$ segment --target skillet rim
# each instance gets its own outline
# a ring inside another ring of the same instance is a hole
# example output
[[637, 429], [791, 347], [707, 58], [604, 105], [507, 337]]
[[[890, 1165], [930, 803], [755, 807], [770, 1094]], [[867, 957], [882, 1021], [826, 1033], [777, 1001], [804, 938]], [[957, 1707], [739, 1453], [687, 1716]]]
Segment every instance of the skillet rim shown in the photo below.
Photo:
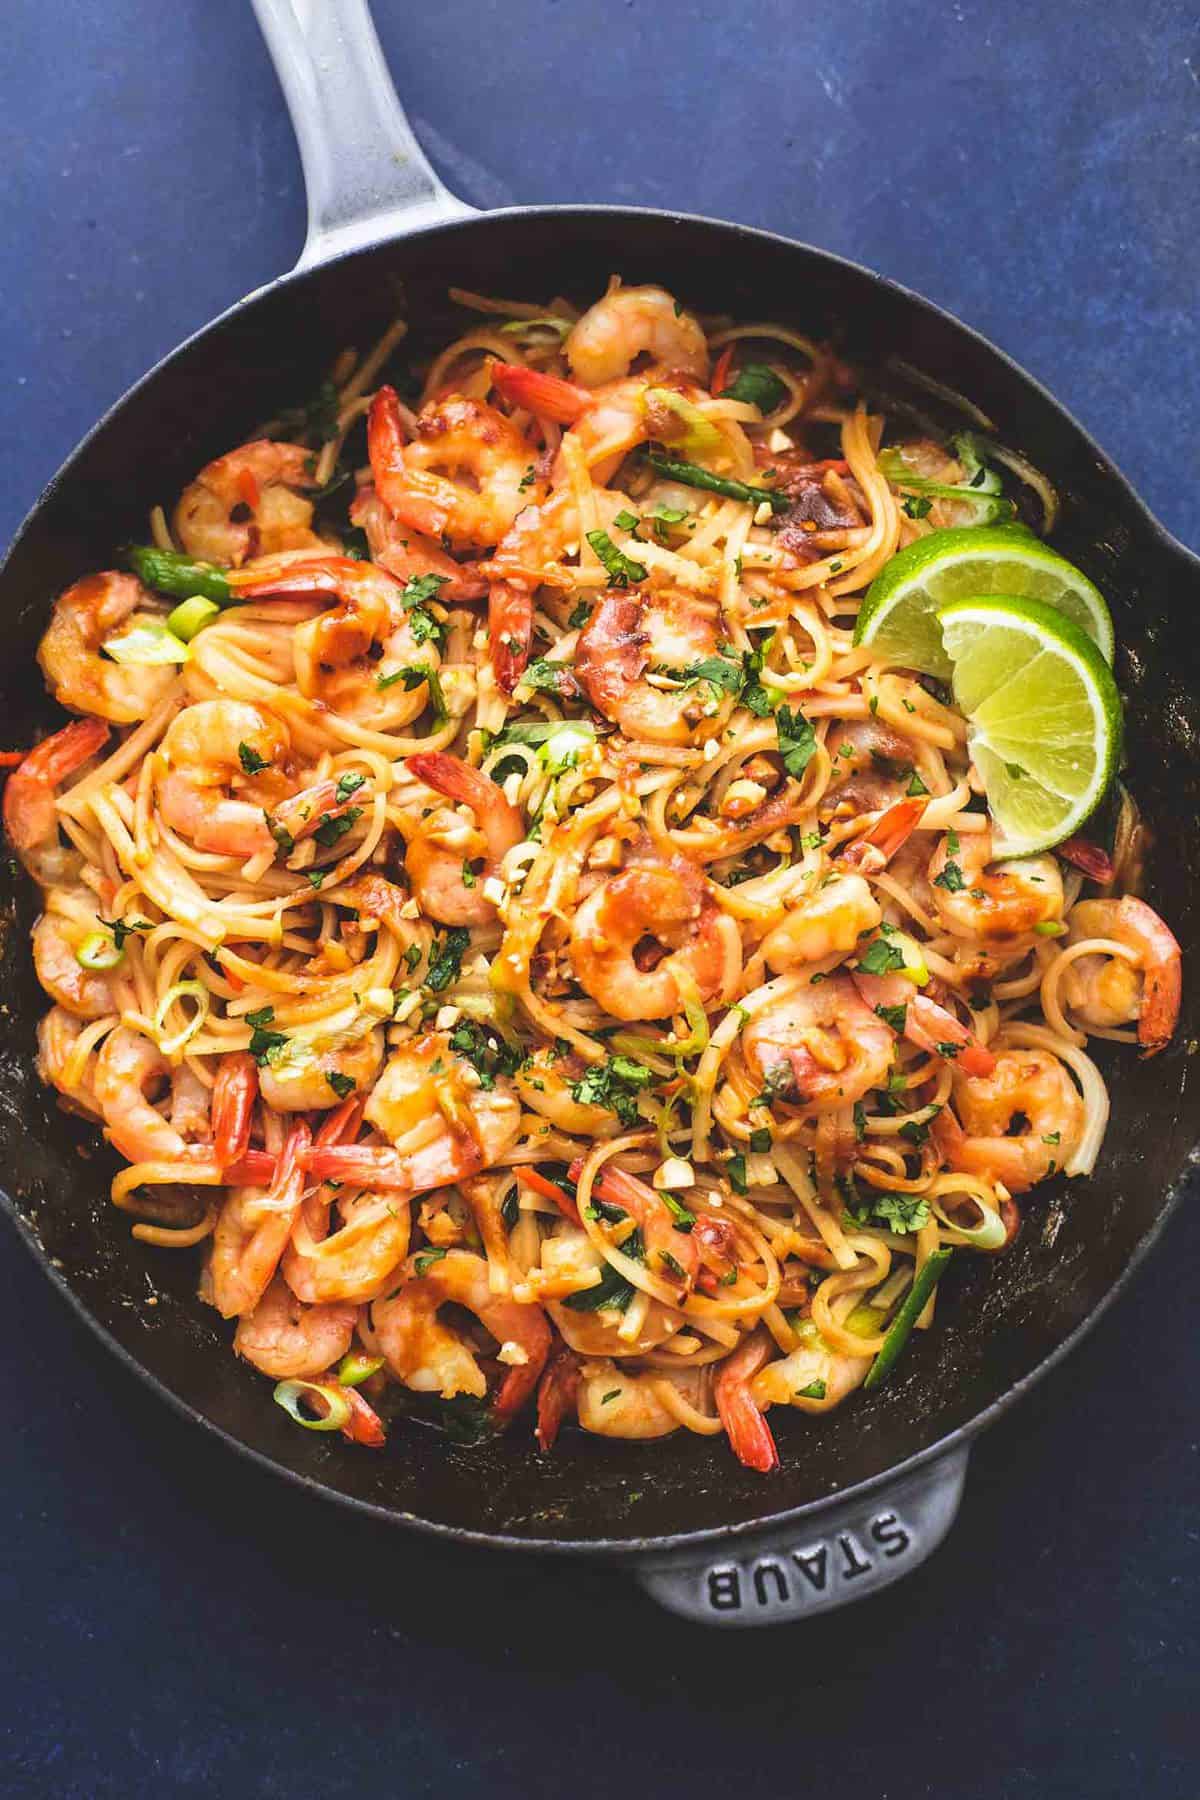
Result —
[[[987, 1406], [933, 1444], [865, 1480], [804, 1503], [747, 1520], [664, 1535], [624, 1538], [542, 1538], [449, 1525], [343, 1492], [312, 1475], [296, 1472], [217, 1424], [160, 1379], [109, 1332], [47, 1255], [30, 1223], [4, 1187], [0, 1185], [0, 1203], [32, 1259], [79, 1318], [115, 1358], [181, 1416], [259, 1467], [309, 1493], [389, 1525], [412, 1529], [451, 1542], [529, 1554], [587, 1556], [612, 1561], [657, 1557], [762, 1535], [835, 1508], [848, 1507], [919, 1472], [973, 1439], [1072, 1352], [1121, 1294], [1165, 1228], [1200, 1164], [1199, 1139], [1166, 1191], [1158, 1213], [1105, 1293], [1059, 1344]], [[309, 267], [286, 272], [235, 301], [164, 354], [102, 413], [49, 479], [21, 521], [0, 563], [0, 580], [47, 500], [63, 486], [80, 456], [130, 400], [209, 335], [260, 300], [319, 276], [331, 266], [370, 256], [391, 245], [466, 231], [480, 224], [524, 218], [653, 219], [758, 240], [820, 260], [836, 273], [847, 271], [903, 298], [997, 358], [1007, 375], [1031, 389], [1069, 424], [1106, 474], [1116, 482], [1164, 553], [1200, 574], [1200, 558], [1159, 522], [1122, 470], [1046, 386], [980, 332], [906, 285], [847, 257], [764, 228], [661, 208], [573, 203], [498, 208], [448, 220], [341, 252]]]

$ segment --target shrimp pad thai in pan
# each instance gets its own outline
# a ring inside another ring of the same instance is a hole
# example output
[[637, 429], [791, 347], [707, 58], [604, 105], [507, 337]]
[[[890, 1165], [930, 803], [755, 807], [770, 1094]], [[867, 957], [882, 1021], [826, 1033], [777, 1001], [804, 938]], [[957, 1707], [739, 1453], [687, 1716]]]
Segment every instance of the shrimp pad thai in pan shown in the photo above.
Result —
[[972, 421], [945, 439], [890, 411], [830, 346], [770, 320], [699, 317], [667, 289], [612, 283], [606, 294], [530, 305], [454, 290], [464, 331], [418, 368], [401, 321], [363, 358], [344, 351], [310, 400], [265, 423], [152, 513], [147, 537], [55, 598], [38, 662], [69, 723], [9, 763], [3, 810], [9, 841], [43, 894], [32, 956], [51, 1005], [39, 1029], [39, 1072], [68, 1108], [94, 1119], [124, 1161], [111, 1195], [141, 1241], [196, 1258], [201, 1292], [297, 1425], [375, 1448], [430, 1420], [468, 1437], [511, 1428], [546, 1456], [564, 1424], [610, 1439], [722, 1434], [749, 1469], [777, 1467], [772, 1408], [822, 1414], [881, 1384], [957, 1289], [956, 1261], [1004, 1253], [1048, 1176], [1085, 1179], [1103, 1153], [1109, 1100], [1089, 1037], [1150, 1057], [1169, 1042], [1180, 1010], [1181, 953], [1169, 927], [1136, 893], [1143, 846], [1135, 798], [1120, 783], [1122, 727], [1108, 608], [1090, 580], [1047, 546], [1056, 498], [1046, 478]]

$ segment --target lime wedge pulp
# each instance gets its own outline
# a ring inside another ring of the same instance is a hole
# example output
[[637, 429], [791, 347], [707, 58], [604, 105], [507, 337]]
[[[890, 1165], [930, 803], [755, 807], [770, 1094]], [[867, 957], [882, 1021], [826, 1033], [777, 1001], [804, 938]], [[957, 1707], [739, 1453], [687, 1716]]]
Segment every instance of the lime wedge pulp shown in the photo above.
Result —
[[948, 680], [951, 668], [937, 620], [937, 610], [953, 602], [979, 595], [1010, 595], [1051, 605], [1082, 629], [1096, 643], [1105, 661], [1112, 663], [1113, 627], [1103, 596], [1081, 572], [1020, 525], [944, 528], [919, 538], [890, 560], [870, 587], [857, 620], [854, 643], [871, 645], [883, 659]]
[[952, 669], [953, 699], [967, 719], [969, 751], [986, 787], [997, 856], [1018, 856], [1048, 849], [1073, 834], [1098, 804], [1116, 770], [1121, 746], [1121, 702], [1111, 670], [1091, 638], [1062, 612], [1041, 602], [1000, 595], [957, 601], [936, 614]]

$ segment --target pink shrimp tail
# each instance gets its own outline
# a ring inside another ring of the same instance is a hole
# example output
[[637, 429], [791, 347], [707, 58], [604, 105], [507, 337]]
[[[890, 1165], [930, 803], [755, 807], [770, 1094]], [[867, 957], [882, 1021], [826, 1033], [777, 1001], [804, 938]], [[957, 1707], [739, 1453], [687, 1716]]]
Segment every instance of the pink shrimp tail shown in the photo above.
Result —
[[869, 829], [852, 843], [840, 856], [842, 866], [876, 872], [884, 867], [905, 843], [921, 819], [927, 803], [924, 797], [903, 799], [885, 810]]
[[537, 1399], [537, 1422], [534, 1436], [541, 1451], [546, 1455], [552, 1450], [563, 1422], [577, 1402], [581, 1371], [580, 1359], [563, 1341], [559, 1340], [548, 1361], [539, 1383]]
[[505, 400], [558, 424], [571, 425], [578, 421], [596, 402], [592, 393], [565, 380], [521, 365], [495, 361], [491, 367], [492, 385]]
[[773, 1435], [761, 1410], [755, 1405], [749, 1390], [749, 1382], [771, 1357], [773, 1346], [768, 1336], [756, 1334], [742, 1343], [719, 1367], [714, 1383], [714, 1399], [731, 1446], [741, 1463], [761, 1473], [770, 1473], [779, 1468], [779, 1458]]
[[526, 588], [511, 581], [491, 584], [489, 595], [489, 653], [497, 684], [504, 694], [511, 695], [528, 663], [532, 644], [533, 610], [532, 593]]
[[248, 1053], [236, 1053], [223, 1057], [215, 1079], [211, 1111], [214, 1153], [223, 1167], [238, 1163], [245, 1157], [249, 1147], [254, 1104], [258, 1095], [257, 1065]]

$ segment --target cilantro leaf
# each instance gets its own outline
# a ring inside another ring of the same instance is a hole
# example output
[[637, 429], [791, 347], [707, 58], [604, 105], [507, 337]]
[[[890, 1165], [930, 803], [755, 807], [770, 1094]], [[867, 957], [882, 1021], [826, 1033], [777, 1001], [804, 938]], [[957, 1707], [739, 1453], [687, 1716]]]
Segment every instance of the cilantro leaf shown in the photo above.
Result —
[[721, 391], [720, 397], [729, 397], [744, 403], [756, 406], [764, 414], [775, 411], [787, 399], [789, 390], [786, 385], [767, 364], [751, 362], [739, 369], [732, 383]]
[[871, 942], [860, 956], [858, 966], [862, 972], [873, 975], [881, 975], [901, 969], [905, 966], [904, 954], [899, 948], [889, 943], [881, 936]]
[[637, 1104], [637, 1093], [654, 1082], [653, 1072], [630, 1058], [618, 1055], [609, 1057], [605, 1063], [591, 1066], [571, 1088], [572, 1096], [582, 1104], [595, 1105], [614, 1112], [621, 1123], [627, 1126], [636, 1124], [640, 1116]]
[[274, 1007], [270, 1005], [245, 1015], [245, 1021], [251, 1028], [252, 1033], [248, 1051], [260, 1067], [277, 1062], [279, 1054], [289, 1041], [287, 1034], [271, 1029], [274, 1019]]
[[462, 956], [470, 941], [469, 928], [455, 927], [447, 931], [443, 938], [436, 940], [431, 950], [429, 968], [424, 985], [427, 990], [434, 993], [440, 992], [452, 984], [460, 976]]
[[354, 1078], [347, 1074], [332, 1070], [326, 1072], [326, 1080], [339, 1099], [345, 1099], [355, 1090], [356, 1084]]
[[246, 775], [251, 776], [261, 773], [269, 766], [267, 760], [263, 758], [254, 750], [252, 746], [243, 741], [238, 744], [238, 756], [242, 769]]
[[797, 778], [803, 775], [815, 751], [816, 743], [814, 728], [800, 710], [781, 706], [775, 714], [779, 748], [787, 772]]

